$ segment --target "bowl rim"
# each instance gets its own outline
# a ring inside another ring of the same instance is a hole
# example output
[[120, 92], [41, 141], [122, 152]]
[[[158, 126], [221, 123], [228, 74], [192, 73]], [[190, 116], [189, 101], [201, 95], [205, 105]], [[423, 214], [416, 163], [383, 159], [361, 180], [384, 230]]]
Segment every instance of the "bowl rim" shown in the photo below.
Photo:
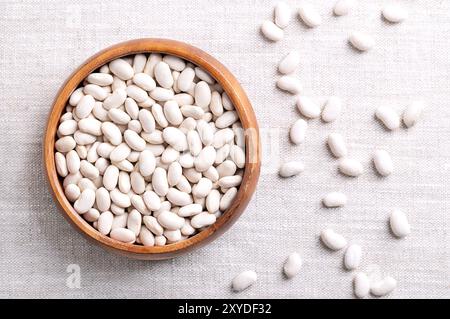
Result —
[[[51, 192], [63, 215], [77, 230], [95, 242], [108, 250], [130, 257], [140, 259], [167, 259], [200, 247], [214, 240], [227, 231], [242, 214], [255, 191], [260, 172], [260, 149], [259, 130], [254, 111], [245, 92], [235, 77], [226, 67], [213, 57], [198, 48], [186, 43], [170, 39], [156, 38], [143, 38], [118, 43], [102, 50], [90, 57], [77, 68], [66, 80], [59, 90], [50, 109], [44, 137], [43, 156], [47, 178]], [[158, 53], [174, 55], [189, 61], [205, 70], [216, 79], [233, 103], [238, 114], [245, 132], [246, 158], [243, 179], [232, 205], [219, 217], [215, 223], [192, 237], [178, 242], [162, 246], [147, 246], [123, 243], [101, 234], [79, 215], [68, 200], [65, 195], [60, 178], [57, 174], [54, 157], [54, 147], [59, 120], [64, 110], [71, 93], [82, 83], [86, 76], [105, 64], [117, 58], [139, 53]]]

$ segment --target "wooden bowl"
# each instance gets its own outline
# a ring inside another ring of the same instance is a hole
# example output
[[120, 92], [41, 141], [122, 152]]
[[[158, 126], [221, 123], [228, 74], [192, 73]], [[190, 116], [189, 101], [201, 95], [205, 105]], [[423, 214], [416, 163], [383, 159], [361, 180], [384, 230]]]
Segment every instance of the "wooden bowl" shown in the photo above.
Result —
[[[140, 259], [154, 260], [171, 258], [193, 250], [210, 242], [225, 232], [238, 218], [242, 214], [255, 190], [260, 170], [260, 150], [259, 131], [255, 115], [250, 102], [243, 89], [237, 80], [223, 64], [203, 51], [188, 44], [172, 40], [151, 38], [133, 40], [117, 44], [103, 50], [91, 57], [70, 75], [57, 94], [50, 112], [44, 139], [44, 159], [47, 176], [54, 199], [59, 206], [65, 218], [79, 231], [91, 240], [110, 251], [133, 258]], [[171, 54], [192, 62], [210, 73], [223, 88], [233, 102], [245, 131], [246, 155], [246, 163], [242, 182], [234, 202], [212, 226], [185, 240], [163, 246], [146, 246], [123, 243], [101, 234], [80, 216], [74, 209], [66, 197], [62, 185], [62, 180], [57, 174], [54, 157], [54, 146], [59, 120], [71, 94], [89, 74], [110, 61], [120, 57], [140, 53], [150, 53], [150, 52]]]

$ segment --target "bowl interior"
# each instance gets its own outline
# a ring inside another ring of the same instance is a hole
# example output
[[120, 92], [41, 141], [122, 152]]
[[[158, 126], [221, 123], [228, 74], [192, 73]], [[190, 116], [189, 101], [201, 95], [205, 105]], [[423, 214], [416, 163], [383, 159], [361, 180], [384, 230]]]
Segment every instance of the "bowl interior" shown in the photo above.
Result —
[[[76, 229], [105, 248], [130, 257], [142, 259], [163, 259], [173, 257], [210, 242], [224, 232], [236, 221], [247, 205], [256, 187], [260, 168], [260, 155], [259, 132], [255, 116], [249, 100], [244, 91], [234, 76], [218, 61], [198, 48], [177, 41], [164, 39], [139, 39], [118, 44], [101, 51], [84, 62], [65, 82], [58, 93], [50, 113], [44, 140], [44, 160], [50, 187], [56, 201], [62, 209], [66, 218], [74, 225]], [[72, 92], [77, 88], [88, 75], [103, 65], [117, 58], [140, 53], [152, 53], [150, 52], [168, 54], [177, 56], [191, 62], [209, 72], [223, 88], [234, 104], [245, 132], [246, 158], [243, 179], [235, 199], [232, 204], [213, 225], [185, 240], [163, 246], [146, 246], [122, 243], [100, 233], [95, 229], [76, 212], [65, 196], [61, 181], [56, 171], [54, 159], [54, 147], [56, 132], [60, 117]]]

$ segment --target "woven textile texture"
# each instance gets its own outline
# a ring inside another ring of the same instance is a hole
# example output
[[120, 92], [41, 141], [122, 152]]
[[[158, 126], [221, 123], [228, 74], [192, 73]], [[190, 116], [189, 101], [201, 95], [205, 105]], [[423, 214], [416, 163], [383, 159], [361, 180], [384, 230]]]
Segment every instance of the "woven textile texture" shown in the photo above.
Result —
[[[0, 8], [0, 192], [0, 298], [12, 297], [201, 298], [239, 297], [248, 298], [352, 298], [352, 274], [342, 268], [343, 252], [329, 252], [321, 244], [317, 236], [324, 227], [331, 227], [364, 248], [362, 270], [377, 264], [383, 273], [398, 279], [398, 287], [388, 298], [450, 298], [450, 57], [450, 1], [428, 0], [403, 1], [361, 0], [349, 16], [335, 17], [330, 13], [335, 0], [313, 1], [323, 18], [323, 24], [314, 29], [307, 29], [296, 16], [286, 30], [284, 40], [271, 44], [260, 35], [259, 26], [264, 19], [271, 19], [274, 1], [263, 0], [121, 1], [23, 1], [1, 0]], [[241, 82], [253, 104], [261, 128], [263, 151], [263, 168], [257, 192], [245, 213], [225, 235], [206, 247], [176, 259], [157, 262], [131, 260], [113, 255], [89, 243], [68, 224], [57, 210], [47, 186], [42, 166], [42, 137], [52, 101], [65, 78], [87, 58], [101, 49], [118, 42], [141, 37], [165, 37], [184, 41], [203, 49], [223, 62]], [[305, 143], [294, 148], [287, 139], [288, 128], [299, 115], [294, 106], [294, 97], [275, 89], [277, 62], [291, 50], [298, 50], [302, 57], [297, 74], [304, 84], [304, 94], [320, 101], [331, 95], [341, 96], [344, 102], [342, 117], [331, 125], [311, 119]], [[423, 99], [428, 104], [423, 119], [414, 128], [388, 132], [374, 118], [374, 110], [381, 105], [391, 105], [400, 112], [414, 99]], [[346, 137], [351, 155], [364, 163], [365, 173], [358, 178], [345, 178], [336, 172], [336, 159], [331, 157], [325, 145], [326, 135], [338, 131]], [[389, 231], [387, 217], [394, 207], [406, 211], [412, 226], [412, 234], [404, 239], [395, 239]], [[388, 178], [377, 177], [371, 163], [371, 153], [378, 147], [386, 149], [393, 157], [396, 171]], [[403, 24], [390, 24], [381, 19], [380, 8], [387, 2], [400, 2], [408, 8], [409, 17]], [[361, 54], [350, 47], [346, 39], [353, 30], [366, 31], [374, 36], [377, 45], [369, 52]], [[255, 269], [259, 276], [257, 284], [237, 295], [230, 290], [230, 282], [234, 275], [245, 269]], [[286, 281], [281, 272], [283, 261], [292, 251], [298, 251], [304, 259], [302, 271], [296, 278]], [[306, 170], [299, 176], [285, 181], [277, 176], [278, 162], [292, 159], [303, 160]], [[323, 209], [320, 202], [323, 193], [340, 189], [349, 196], [348, 205], [341, 209]], [[69, 288], [66, 281], [77, 264], [81, 269], [80, 287]], [[297, 5], [302, 1], [286, 1]]]

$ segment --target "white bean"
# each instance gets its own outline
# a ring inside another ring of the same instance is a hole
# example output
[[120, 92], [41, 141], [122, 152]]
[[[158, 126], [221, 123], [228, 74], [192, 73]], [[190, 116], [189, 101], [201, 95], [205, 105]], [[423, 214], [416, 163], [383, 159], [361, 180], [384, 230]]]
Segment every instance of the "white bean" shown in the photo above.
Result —
[[179, 208], [178, 215], [181, 217], [191, 217], [200, 213], [204, 210], [203, 209], [202, 205], [198, 204], [192, 204], [181, 207], [180, 210]]
[[197, 128], [196, 128], [204, 145], [207, 146], [211, 145], [213, 143], [215, 136], [214, 132], [211, 126], [206, 123], [207, 122], [200, 120], [197, 124]]
[[190, 86], [193, 82], [195, 75], [195, 70], [187, 66], [180, 74], [177, 81], [178, 89], [181, 91], [186, 92], [189, 88]]
[[149, 75], [145, 73], [136, 73], [133, 78], [133, 82], [138, 86], [146, 91], [151, 91], [156, 88], [156, 84], [153, 78]]
[[79, 119], [86, 118], [92, 111], [94, 107], [95, 103], [95, 98], [90, 95], [84, 95], [80, 100], [75, 108], [75, 112], [74, 113]]
[[227, 143], [233, 141], [234, 137], [234, 132], [233, 130], [229, 128], [225, 128], [225, 129], [218, 130], [214, 135], [214, 139], [213, 144], [214, 148], [220, 148]]
[[91, 73], [91, 74], [87, 76], [86, 80], [90, 83], [95, 84], [101, 86], [107, 86], [112, 84], [113, 83], [113, 79], [112, 75], [104, 73]]
[[66, 157], [61, 153], [60, 152], [56, 152], [55, 155], [55, 164], [57, 172], [61, 177], [66, 177], [68, 174], [69, 173], [68, 168], [66, 161]]
[[202, 119], [205, 113], [203, 109], [201, 107], [193, 105], [183, 105], [180, 109], [180, 110], [183, 116], [189, 118], [189, 117], [193, 118], [197, 120]]
[[183, 239], [180, 229], [176, 229], [178, 230], [165, 230], [163, 234], [167, 238], [167, 242], [170, 243], [174, 243], [179, 241]]
[[130, 173], [130, 180], [132, 188], [133, 191], [137, 194], [142, 194], [145, 192], [145, 188], [146, 184], [144, 178], [139, 172], [135, 171]]
[[152, 175], [154, 171], [156, 166], [155, 157], [151, 151], [149, 150], [145, 150], [140, 153], [138, 165], [139, 165], [139, 170], [142, 176], [146, 177]]
[[97, 207], [100, 212], [104, 212], [110, 209], [111, 203], [111, 201], [109, 193], [107, 189], [103, 187], [101, 187], [96, 190], [96, 203]]
[[169, 211], [165, 211], [158, 215], [157, 220], [160, 225], [169, 230], [177, 230], [181, 228], [184, 224], [184, 218], [180, 217], [176, 214]]
[[286, 75], [281, 77], [277, 80], [276, 84], [278, 88], [284, 91], [286, 91], [292, 94], [298, 94], [303, 90], [303, 86], [300, 81], [300, 80], [292, 76]]
[[108, 93], [101, 87], [97, 85], [93, 84], [87, 84], [83, 89], [83, 93], [87, 95], [90, 95], [99, 101], [102, 101], [107, 97]]
[[168, 191], [166, 196], [169, 201], [173, 204], [179, 206], [185, 206], [193, 203], [192, 197], [187, 193], [182, 192], [174, 188], [170, 188]]
[[139, 234], [139, 238], [143, 245], [146, 246], [154, 246], [155, 244], [155, 238], [151, 231], [144, 226], [141, 226], [141, 228]]
[[245, 289], [246, 289], [255, 283], [257, 279], [257, 273], [251, 270], [247, 270], [242, 272], [235, 277], [232, 281], [232, 289], [237, 292], [239, 292]]
[[96, 137], [93, 135], [89, 135], [91, 134], [84, 133], [78, 130], [74, 134], [74, 139], [78, 146], [79, 145], [88, 145], [93, 143], [96, 141]]
[[76, 106], [84, 95], [82, 86], [81, 87], [74, 90], [69, 99], [69, 105], [74, 106]]
[[141, 228], [142, 220], [142, 216], [140, 212], [134, 209], [128, 214], [127, 223], [127, 228], [132, 231], [136, 235], [134, 236], [138, 236], [140, 232]]
[[325, 206], [330, 208], [335, 207], [341, 207], [346, 205], [347, 201], [347, 197], [344, 193], [338, 192], [331, 192], [327, 194], [326, 194], [323, 199], [322, 201], [324, 205]]
[[353, 270], [358, 268], [361, 262], [362, 252], [361, 246], [360, 246], [356, 244], [352, 244], [347, 247], [344, 257], [344, 265], [347, 270]]
[[182, 131], [177, 128], [173, 127], [166, 127], [163, 131], [163, 137], [165, 141], [175, 149], [180, 152], [184, 151], [188, 149], [188, 145], [186, 136]]
[[237, 194], [237, 188], [235, 187], [231, 187], [233, 188], [228, 189], [222, 197], [220, 201], [220, 206], [219, 204], [220, 211], [225, 212], [231, 205], [235, 198]]
[[363, 167], [361, 163], [357, 160], [352, 158], [344, 157], [339, 160], [338, 167], [340, 172], [345, 175], [353, 177], [357, 177], [363, 173]]
[[130, 79], [133, 77], [134, 73], [132, 66], [123, 59], [119, 58], [119, 59], [114, 60], [109, 63], [109, 68], [112, 73], [121, 79], [125, 81]]
[[128, 129], [124, 131], [123, 137], [125, 141], [131, 149], [141, 152], [145, 150], [146, 146], [146, 141], [138, 135], [135, 131], [129, 130]]
[[165, 245], [167, 240], [166, 237], [165, 237], [161, 235], [162, 236], [155, 236], [155, 246], [163, 246]]
[[128, 195], [121, 192], [117, 188], [110, 191], [110, 197], [113, 203], [118, 206], [124, 208], [130, 207], [131, 205], [131, 201], [129, 196], [128, 198]]
[[134, 243], [136, 239], [135, 233], [132, 231], [126, 228], [114, 228], [110, 233], [110, 237], [113, 239], [126, 243]]
[[374, 152], [373, 160], [374, 164], [375, 167], [378, 173], [383, 176], [387, 176], [391, 174], [393, 171], [393, 166], [392, 159], [388, 152], [384, 150], [379, 149]]
[[367, 297], [370, 291], [370, 282], [369, 278], [365, 273], [359, 272], [355, 275], [355, 276], [353, 280], [354, 289], [354, 293], [357, 298], [362, 298]]
[[213, 189], [211, 191], [206, 198], [206, 202], [205, 202], [208, 212], [213, 214], [214, 213], [218, 211], [220, 207], [220, 192], [217, 190]]
[[271, 21], [267, 20], [262, 23], [261, 27], [261, 31], [264, 36], [269, 40], [275, 42], [276, 42], [282, 39], [284, 35], [284, 31], [279, 27]]
[[322, 111], [321, 117], [324, 122], [332, 122], [336, 120], [339, 116], [342, 108], [342, 102], [340, 98], [338, 97], [330, 97], [327, 101]]
[[125, 89], [116, 89], [118, 90], [114, 90], [112, 94], [105, 99], [103, 103], [103, 107], [107, 110], [109, 110], [113, 108], [117, 108], [121, 106], [125, 101], [127, 97], [127, 93], [126, 93]]
[[200, 172], [204, 172], [212, 166], [215, 160], [216, 154], [214, 147], [210, 146], [206, 146], [206, 147], [202, 149], [197, 157], [195, 158], [194, 163], [196, 170]]
[[58, 152], [65, 153], [75, 148], [76, 144], [76, 143], [73, 137], [69, 136], [65, 136], [60, 138], [55, 142], [55, 148]]
[[193, 217], [192, 218], [190, 224], [191, 222], [192, 227], [196, 228], [197, 229], [212, 225], [216, 222], [216, 216], [207, 212], [203, 212], [199, 214], [198, 214]]
[[178, 105], [175, 101], [167, 101], [164, 105], [164, 114], [166, 118], [169, 123], [175, 126], [177, 126], [181, 124], [183, 120], [183, 115]]
[[79, 197], [81, 193], [81, 192], [78, 186], [74, 184], [70, 184], [65, 187], [65, 195], [70, 202], [72, 202], [76, 201]]
[[143, 109], [141, 109], [138, 114], [139, 121], [141, 122], [142, 127], [145, 132], [152, 133], [155, 129], [155, 119], [150, 111]]
[[162, 61], [162, 55], [158, 53], [151, 53], [148, 58], [145, 66], [143, 72], [151, 76], [152, 78], [154, 75], [154, 69], [157, 63], [161, 61]]
[[392, 23], [398, 23], [403, 21], [408, 17], [408, 13], [405, 9], [405, 8], [397, 4], [387, 4], [387, 5], [383, 7], [382, 12], [383, 17], [388, 21]]
[[284, 264], [283, 268], [284, 274], [285, 274], [287, 278], [292, 278], [298, 274], [299, 273], [302, 266], [302, 260], [299, 254], [295, 252], [292, 252], [287, 258]]
[[114, 218], [113, 214], [109, 211], [104, 211], [106, 212], [101, 213], [97, 221], [98, 222], [97, 226], [98, 224], [97, 228], [100, 233], [104, 235], [108, 235], [110, 232], [111, 231]]
[[154, 70], [156, 80], [161, 87], [168, 89], [172, 87], [174, 82], [170, 68], [168, 64], [162, 61], [158, 63], [157, 63]]
[[118, 228], [126, 228], [128, 216], [128, 213], [124, 213], [124, 214], [116, 216], [115, 215], [113, 221], [112, 225], [111, 230]]
[[85, 119], [81, 119], [78, 123], [79, 130], [85, 133], [93, 135], [98, 136], [102, 135], [101, 126], [102, 122], [94, 118], [83, 118]]
[[424, 103], [421, 101], [415, 101], [408, 106], [403, 113], [403, 121], [406, 127], [410, 128], [411, 127], [415, 125], [421, 116], [423, 112], [424, 107]]
[[375, 115], [385, 126], [387, 129], [392, 130], [398, 129], [400, 126], [400, 118], [397, 112], [391, 108], [386, 106], [382, 106], [376, 109]]
[[163, 61], [168, 64], [171, 69], [179, 72], [183, 71], [186, 66], [186, 62], [182, 59], [178, 57], [171, 55], [166, 55], [163, 57]]
[[110, 122], [103, 122], [101, 128], [104, 135], [108, 140], [110, 143], [117, 146], [118, 145], [122, 142], [122, 134], [120, 130], [114, 123]]
[[158, 101], [163, 101], [161, 102], [167, 101], [173, 99], [174, 95], [174, 91], [170, 89], [166, 89], [161, 87], [156, 87], [155, 89], [150, 92], [150, 97]]
[[100, 215], [99, 211], [96, 209], [92, 208], [87, 211], [89, 212], [87, 212], [82, 215], [85, 220], [89, 222], [93, 222], [97, 221]]
[[298, 96], [296, 102], [297, 107], [301, 114], [306, 117], [309, 118], [315, 118], [319, 117], [321, 113], [321, 109], [320, 106], [308, 97], [306, 96]]
[[305, 139], [306, 132], [307, 128], [308, 125], [306, 121], [302, 119], [297, 119], [291, 127], [290, 130], [290, 139], [293, 143], [298, 145], [298, 144], [302, 143]]
[[194, 68], [196, 76], [202, 81], [204, 81], [209, 84], [213, 85], [215, 81], [213, 77], [207, 72], [201, 68], [200, 67], [196, 67]]
[[126, 125], [130, 122], [131, 118], [127, 113], [119, 109], [117, 109], [113, 108], [108, 111], [108, 115], [111, 120], [115, 123], [119, 125]]
[[82, 160], [80, 163], [80, 171], [83, 176], [92, 180], [93, 180], [99, 176], [99, 172], [97, 168], [92, 164], [86, 160]]
[[104, 186], [107, 190], [112, 191], [116, 186], [118, 182], [119, 174], [119, 169], [114, 165], [110, 165], [106, 170], [103, 176], [103, 182]]
[[232, 187], [236, 187], [240, 185], [242, 180], [242, 177], [239, 175], [235, 175], [233, 176], [226, 176], [219, 179], [218, 184], [221, 187], [223, 187], [227, 189]]
[[330, 133], [328, 136], [327, 143], [330, 150], [333, 155], [337, 158], [339, 158], [347, 156], [348, 152], [346, 144], [341, 134], [335, 133]]
[[192, 187], [192, 195], [198, 198], [203, 198], [207, 196], [211, 190], [213, 185], [212, 186], [212, 181], [207, 178], [202, 177], [197, 184]]
[[162, 235], [164, 231], [163, 227], [159, 224], [156, 218], [152, 216], [144, 216], [143, 219], [143, 221], [146, 226], [151, 232], [157, 236], [161, 236]]
[[391, 214], [389, 219], [391, 230], [396, 237], [402, 238], [410, 234], [411, 232], [411, 228], [407, 217], [406, 214], [399, 210], [394, 210]]
[[181, 229], [180, 230], [182, 235], [186, 236], [190, 236], [194, 234], [196, 231], [196, 229], [192, 227], [191, 223], [190, 223], [189, 219], [185, 219], [185, 223]]
[[312, 5], [307, 4], [303, 4], [299, 9], [298, 12], [299, 16], [304, 23], [309, 27], [312, 28], [316, 27], [322, 23], [322, 19], [316, 10]]
[[294, 72], [298, 66], [300, 62], [300, 54], [296, 51], [292, 51], [289, 53], [279, 62], [278, 67], [278, 71], [283, 74], [289, 74]]
[[296, 161], [289, 161], [291, 162], [287, 162], [282, 165], [281, 166], [279, 170], [279, 175], [284, 178], [292, 177], [297, 175], [301, 173], [304, 169], [304, 167], [303, 163]]
[[214, 91], [211, 96], [210, 109], [212, 113], [216, 116], [218, 116], [222, 115], [224, 111], [222, 103], [222, 98], [220, 94], [216, 91]]
[[167, 193], [169, 189], [167, 178], [166, 170], [160, 167], [156, 167], [152, 176], [152, 184], [155, 192], [160, 196], [165, 196]]
[[276, 4], [274, 11], [274, 19], [277, 26], [283, 29], [287, 27], [290, 22], [291, 18], [292, 15], [290, 6], [286, 3], [281, 1]]
[[330, 229], [326, 229], [322, 231], [320, 236], [322, 241], [324, 245], [330, 249], [335, 251], [343, 249], [347, 244], [347, 240], [341, 235], [337, 233]]
[[182, 174], [182, 167], [178, 162], [174, 162], [170, 164], [168, 169], [167, 178], [169, 186], [173, 187], [173, 186], [177, 185], [181, 178]]
[[174, 96], [173, 99], [177, 104], [181, 106], [186, 105], [191, 105], [194, 103], [194, 99], [190, 94], [184, 93], [179, 93]]
[[131, 151], [130, 147], [125, 143], [122, 143], [117, 146], [114, 149], [110, 154], [110, 157], [111, 161], [118, 162], [119, 162], [126, 159], [130, 153]]
[[397, 286], [397, 282], [393, 277], [389, 276], [388, 276], [377, 282], [371, 284], [370, 289], [371, 294], [378, 297], [384, 296], [392, 292]]
[[211, 91], [209, 85], [205, 81], [201, 81], [196, 84], [195, 89], [195, 104], [200, 107], [204, 109], [208, 107], [211, 101]]
[[350, 35], [349, 40], [353, 47], [360, 51], [366, 51], [371, 49], [375, 44], [375, 42], [372, 36], [366, 33], [358, 31], [355, 31]]
[[58, 127], [58, 134], [60, 134], [62, 136], [71, 135], [75, 133], [75, 132], [78, 128], [78, 123], [74, 120], [69, 119], [71, 120], [66, 120], [62, 122], [61, 123]]
[[223, 128], [229, 127], [230, 126], [234, 123], [239, 120], [239, 117], [236, 111], [227, 111], [218, 117], [215, 122], [216, 127], [220, 129]]
[[203, 176], [204, 176], [212, 181], [213, 183], [218, 181], [219, 177], [219, 174], [216, 168], [212, 166], [209, 169], [204, 172], [202, 172]]
[[222, 104], [225, 110], [229, 110], [229, 111], [234, 109], [234, 108], [233, 104], [230, 98], [226, 92], [223, 92], [222, 95]]
[[93, 207], [95, 200], [95, 191], [91, 189], [85, 189], [81, 194], [79, 198], [74, 202], [74, 209], [80, 214], [86, 213], [87, 211]]
[[346, 15], [352, 10], [355, 5], [355, 0], [338, 0], [335, 4], [333, 10], [333, 11], [336, 16], [342, 16]]

